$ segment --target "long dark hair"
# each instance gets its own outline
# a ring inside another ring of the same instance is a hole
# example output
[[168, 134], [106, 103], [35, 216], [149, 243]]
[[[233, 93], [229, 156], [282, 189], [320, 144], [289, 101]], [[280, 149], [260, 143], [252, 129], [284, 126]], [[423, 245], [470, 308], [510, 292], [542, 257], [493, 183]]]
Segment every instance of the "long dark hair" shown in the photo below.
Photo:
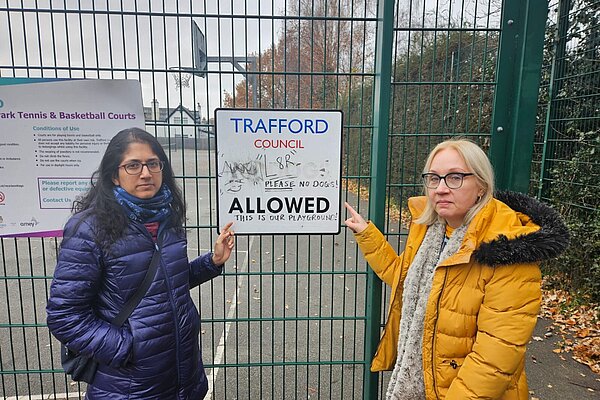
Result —
[[154, 153], [164, 162], [164, 167], [162, 172], [163, 184], [168, 186], [174, 196], [171, 205], [172, 212], [168, 224], [182, 230], [185, 217], [185, 206], [182, 194], [176, 182], [172, 168], [162, 147], [155, 137], [149, 133], [139, 128], [128, 128], [117, 133], [110, 141], [101, 161], [99, 168], [92, 175], [90, 189], [73, 203], [72, 211], [76, 213], [87, 211], [96, 218], [97, 236], [96, 240], [104, 248], [109, 246], [122, 236], [130, 222], [121, 205], [117, 203], [113, 191], [114, 186], [113, 179], [118, 178], [118, 168], [131, 143], [144, 143], [149, 145]]

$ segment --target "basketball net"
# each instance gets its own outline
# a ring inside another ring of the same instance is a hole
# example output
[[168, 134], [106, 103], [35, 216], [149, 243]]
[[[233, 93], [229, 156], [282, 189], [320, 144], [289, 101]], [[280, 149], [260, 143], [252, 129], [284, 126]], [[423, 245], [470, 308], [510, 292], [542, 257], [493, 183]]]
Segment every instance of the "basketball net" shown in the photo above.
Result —
[[178, 92], [182, 87], [190, 88], [191, 73], [174, 73], [173, 75], [175, 82], [175, 88]]

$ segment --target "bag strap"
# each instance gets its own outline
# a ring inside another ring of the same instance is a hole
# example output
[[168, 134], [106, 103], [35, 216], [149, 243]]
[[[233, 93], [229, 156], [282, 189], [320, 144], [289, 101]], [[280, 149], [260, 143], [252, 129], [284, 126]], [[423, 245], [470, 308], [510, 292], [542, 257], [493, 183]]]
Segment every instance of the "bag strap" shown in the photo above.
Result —
[[160, 252], [158, 246], [156, 245], [155, 250], [143, 281], [138, 289], [134, 294], [127, 302], [117, 316], [113, 319], [112, 324], [120, 327], [129, 317], [146, 293], [154, 278], [160, 259]]

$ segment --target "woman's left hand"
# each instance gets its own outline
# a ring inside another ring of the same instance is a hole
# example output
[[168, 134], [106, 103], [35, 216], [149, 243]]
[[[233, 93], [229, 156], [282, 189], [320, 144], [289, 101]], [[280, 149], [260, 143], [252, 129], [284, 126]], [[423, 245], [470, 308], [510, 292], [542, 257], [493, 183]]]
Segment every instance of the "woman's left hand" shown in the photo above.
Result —
[[366, 229], [369, 223], [347, 202], [343, 203], [350, 214], [350, 218], [346, 219], [345, 222], [346, 226], [351, 229], [355, 233], [360, 233]]
[[230, 229], [234, 223], [229, 221], [222, 230], [215, 244], [213, 253], [212, 260], [215, 265], [221, 265], [225, 263], [229, 258], [231, 254], [232, 250], [234, 246], [234, 232]]

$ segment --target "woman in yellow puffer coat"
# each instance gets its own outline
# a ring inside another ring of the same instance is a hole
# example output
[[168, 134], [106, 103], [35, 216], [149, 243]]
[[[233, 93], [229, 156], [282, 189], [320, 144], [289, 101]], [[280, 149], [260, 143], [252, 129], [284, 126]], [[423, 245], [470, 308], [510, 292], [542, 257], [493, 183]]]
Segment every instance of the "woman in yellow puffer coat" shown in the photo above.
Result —
[[386, 324], [371, 367], [372, 371], [393, 370], [386, 394], [387, 399], [417, 400], [422, 399], [528, 399], [527, 381], [524, 371], [526, 346], [536, 324], [541, 299], [539, 262], [560, 254], [568, 245], [568, 232], [559, 215], [549, 207], [527, 196], [516, 193], [494, 193], [493, 170], [485, 153], [473, 142], [459, 138], [440, 143], [429, 155], [423, 174], [426, 196], [408, 199], [412, 219], [404, 252], [399, 256], [378, 229], [345, 203], [350, 215], [345, 224], [353, 230], [359, 247], [376, 274], [391, 287], [390, 305]]

